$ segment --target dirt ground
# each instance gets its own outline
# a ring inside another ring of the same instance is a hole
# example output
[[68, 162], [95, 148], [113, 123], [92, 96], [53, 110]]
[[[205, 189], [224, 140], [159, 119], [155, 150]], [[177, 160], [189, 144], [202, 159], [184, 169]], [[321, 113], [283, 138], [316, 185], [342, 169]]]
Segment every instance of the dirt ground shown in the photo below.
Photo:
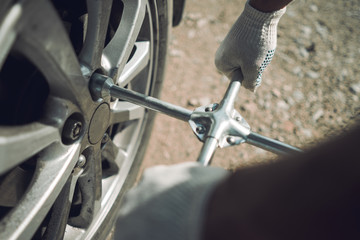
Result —
[[[348, 128], [353, 122], [359, 122], [360, 72], [359, 62], [360, 58], [360, 2], [356, 0], [341, 1], [333, 0], [297, 0], [288, 6], [287, 13], [282, 17], [278, 29], [278, 44], [274, 59], [264, 73], [262, 85], [255, 94], [241, 88], [235, 107], [249, 123], [253, 131], [302, 148], [307, 148]], [[239, 0], [187, 0], [185, 12], [182, 23], [174, 29], [170, 45], [166, 76], [161, 99], [191, 109], [203, 105], [220, 101], [226, 89], [228, 82], [216, 69], [213, 62], [215, 51], [233, 23], [242, 11], [245, 1]], [[202, 144], [198, 141], [187, 123], [158, 114], [143, 166], [146, 167], [160, 163], [165, 164], [196, 160]], [[212, 164], [227, 168], [242, 167], [271, 160], [276, 156], [246, 144], [239, 146], [217, 150]]]

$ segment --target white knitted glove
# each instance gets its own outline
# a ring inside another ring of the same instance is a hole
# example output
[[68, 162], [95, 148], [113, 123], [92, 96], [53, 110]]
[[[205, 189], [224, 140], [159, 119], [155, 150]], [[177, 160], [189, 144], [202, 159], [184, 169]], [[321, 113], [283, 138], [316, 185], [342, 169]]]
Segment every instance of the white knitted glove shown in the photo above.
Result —
[[127, 193], [121, 207], [115, 227], [114, 239], [119, 240], [171, 240], [198, 240], [201, 238], [203, 221], [207, 200], [217, 184], [228, 175], [228, 171], [221, 168], [211, 167], [204, 167], [194, 162], [189, 163], [184, 163], [171, 166], [158, 166], [146, 170], [141, 181], [138, 186]]
[[244, 10], [231, 29], [224, 40], [221, 44], [216, 53], [215, 60], [216, 67], [230, 79], [236, 78], [241, 81], [243, 86], [253, 92], [259, 86], [260, 86], [262, 74], [266, 67], [270, 62], [274, 54], [277, 41], [277, 26], [281, 16], [285, 13], [286, 8], [270, 13], [264, 13], [257, 10], [250, 6], [247, 1]]

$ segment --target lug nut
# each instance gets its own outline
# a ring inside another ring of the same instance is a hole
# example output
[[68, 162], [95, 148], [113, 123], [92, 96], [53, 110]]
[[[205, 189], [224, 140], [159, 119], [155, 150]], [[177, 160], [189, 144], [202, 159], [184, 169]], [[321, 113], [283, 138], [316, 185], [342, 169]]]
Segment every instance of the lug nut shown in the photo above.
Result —
[[81, 154], [79, 157], [78, 161], [77, 162], [76, 167], [83, 168], [85, 166], [86, 162], [86, 158], [85, 156]]
[[238, 116], [234, 119], [239, 122], [241, 121], [241, 117], [239, 116]]
[[196, 128], [196, 132], [199, 134], [201, 134], [205, 133], [206, 130], [205, 127], [201, 126], [197, 126]]

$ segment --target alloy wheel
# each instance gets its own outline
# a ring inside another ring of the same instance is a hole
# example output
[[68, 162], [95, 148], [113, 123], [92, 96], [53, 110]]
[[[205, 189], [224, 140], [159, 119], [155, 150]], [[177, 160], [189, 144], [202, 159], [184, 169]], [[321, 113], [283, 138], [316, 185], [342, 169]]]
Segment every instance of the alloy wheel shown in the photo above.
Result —
[[128, 88], [141, 93], [150, 94], [154, 91], [157, 75], [159, 52], [159, 22], [156, 3], [143, 0], [110, 0], [62, 1], [28, 0], [16, 3], [6, 0], [1, 3], [0, 18], [0, 63], [1, 71], [0, 76], [1, 106], [4, 111], [0, 121], [0, 205], [0, 239], [34, 238], [51, 239], [78, 239], [99, 237], [110, 214], [119, 200], [120, 194], [140, 148], [141, 140], [147, 129], [149, 113], [142, 108], [124, 101], [109, 98], [99, 99], [91, 95], [88, 87], [90, 79], [99, 74], [110, 76], [119, 86]]

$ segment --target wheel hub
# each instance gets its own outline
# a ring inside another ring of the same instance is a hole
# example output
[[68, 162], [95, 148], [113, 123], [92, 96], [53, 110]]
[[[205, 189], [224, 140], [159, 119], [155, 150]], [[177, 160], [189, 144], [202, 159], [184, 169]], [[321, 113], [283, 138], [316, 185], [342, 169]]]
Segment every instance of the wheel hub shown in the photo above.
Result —
[[106, 103], [102, 103], [95, 110], [90, 122], [89, 126], [88, 135], [89, 141], [91, 144], [95, 144], [99, 142], [101, 140], [109, 125], [110, 109], [108, 104]]

